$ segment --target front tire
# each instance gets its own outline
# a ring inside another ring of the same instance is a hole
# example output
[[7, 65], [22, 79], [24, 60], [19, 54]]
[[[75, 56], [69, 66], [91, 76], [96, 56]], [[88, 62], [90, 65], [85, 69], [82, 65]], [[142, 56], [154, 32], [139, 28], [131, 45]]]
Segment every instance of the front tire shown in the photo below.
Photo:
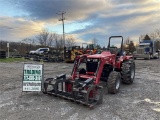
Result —
[[121, 82], [121, 74], [119, 72], [113, 71], [112, 71], [109, 76], [108, 79], [107, 83], [108, 87], [108, 92], [112, 94], [116, 94], [119, 90]]
[[[98, 102], [96, 104], [98, 105], [103, 103], [103, 99], [102, 90], [101, 88], [98, 88], [94, 85], [90, 86], [87, 90], [87, 92], [85, 96], [85, 101], [87, 104], [91, 103], [95, 101]], [[93, 96], [90, 96], [91, 95]]]
[[130, 59], [131, 60], [124, 61], [122, 64], [121, 70], [122, 68], [121, 72], [122, 78], [122, 82], [125, 84], [132, 84], [134, 80], [135, 76], [135, 64], [134, 60]]

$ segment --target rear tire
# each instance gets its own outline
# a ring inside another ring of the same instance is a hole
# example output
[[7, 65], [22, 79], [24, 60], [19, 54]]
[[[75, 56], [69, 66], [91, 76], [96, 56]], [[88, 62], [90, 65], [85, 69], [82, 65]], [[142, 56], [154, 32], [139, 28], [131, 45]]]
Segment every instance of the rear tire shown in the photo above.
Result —
[[121, 70], [122, 82], [125, 84], [132, 84], [134, 80], [135, 76], [135, 64], [134, 60], [130, 59], [131, 60], [124, 61], [122, 64], [122, 68], [121, 66], [122, 72]]
[[119, 90], [121, 82], [121, 74], [119, 72], [113, 71], [112, 71], [109, 76], [108, 79], [107, 83], [108, 87], [108, 92], [112, 94], [116, 94]]
[[151, 58], [151, 55], [149, 55], [148, 60], [152, 59]]
[[157, 53], [156, 59], [159, 59], [159, 54]]

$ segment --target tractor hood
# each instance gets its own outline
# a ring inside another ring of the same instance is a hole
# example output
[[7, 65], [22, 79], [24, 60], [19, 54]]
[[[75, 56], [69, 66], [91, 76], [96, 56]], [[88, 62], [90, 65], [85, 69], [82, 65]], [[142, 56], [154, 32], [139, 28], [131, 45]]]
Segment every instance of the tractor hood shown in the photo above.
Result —
[[87, 56], [87, 58], [104, 58], [112, 55], [110, 52], [106, 51], [104, 52], [103, 52], [100, 54], [96, 54]]

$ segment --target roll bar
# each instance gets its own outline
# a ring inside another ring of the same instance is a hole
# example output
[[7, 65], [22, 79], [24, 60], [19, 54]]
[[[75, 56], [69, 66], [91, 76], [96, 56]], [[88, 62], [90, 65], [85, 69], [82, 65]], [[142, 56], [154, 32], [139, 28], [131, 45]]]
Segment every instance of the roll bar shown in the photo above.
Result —
[[111, 38], [122, 38], [121, 45], [121, 51], [122, 53], [123, 45], [123, 36], [111, 36], [110, 38], [109, 36], [109, 41], [107, 50], [109, 50], [110, 46], [110, 42]]

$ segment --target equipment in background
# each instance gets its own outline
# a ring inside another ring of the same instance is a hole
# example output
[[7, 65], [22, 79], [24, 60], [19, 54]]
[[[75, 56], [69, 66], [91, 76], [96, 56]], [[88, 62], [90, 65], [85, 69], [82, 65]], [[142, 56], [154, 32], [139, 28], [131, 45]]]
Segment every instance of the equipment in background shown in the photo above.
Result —
[[157, 47], [159, 46], [157, 46], [160, 42], [155, 40], [143, 40], [139, 42], [138, 47], [137, 47], [135, 52], [133, 54], [134, 59], [140, 58], [149, 59], [154, 58], [158, 59], [159, 57], [159, 50], [157, 49], [160, 49], [160, 48]]
[[91, 54], [89, 55], [93, 54], [96, 54], [97, 53], [97, 49], [95, 44], [92, 44], [82, 43], [82, 50], [83, 54]]
[[93, 44], [82, 43], [82, 49], [80, 46], [76, 46], [66, 47], [64, 49], [64, 61], [67, 62], [74, 62], [75, 59], [77, 55], [90, 54], [88, 55], [95, 54], [97, 53], [97, 49], [95, 45]]
[[73, 46], [69, 47], [65, 47], [64, 50], [64, 61], [67, 62], [73, 62], [76, 56], [78, 55], [82, 55], [83, 53], [80, 48], [80, 46]]

